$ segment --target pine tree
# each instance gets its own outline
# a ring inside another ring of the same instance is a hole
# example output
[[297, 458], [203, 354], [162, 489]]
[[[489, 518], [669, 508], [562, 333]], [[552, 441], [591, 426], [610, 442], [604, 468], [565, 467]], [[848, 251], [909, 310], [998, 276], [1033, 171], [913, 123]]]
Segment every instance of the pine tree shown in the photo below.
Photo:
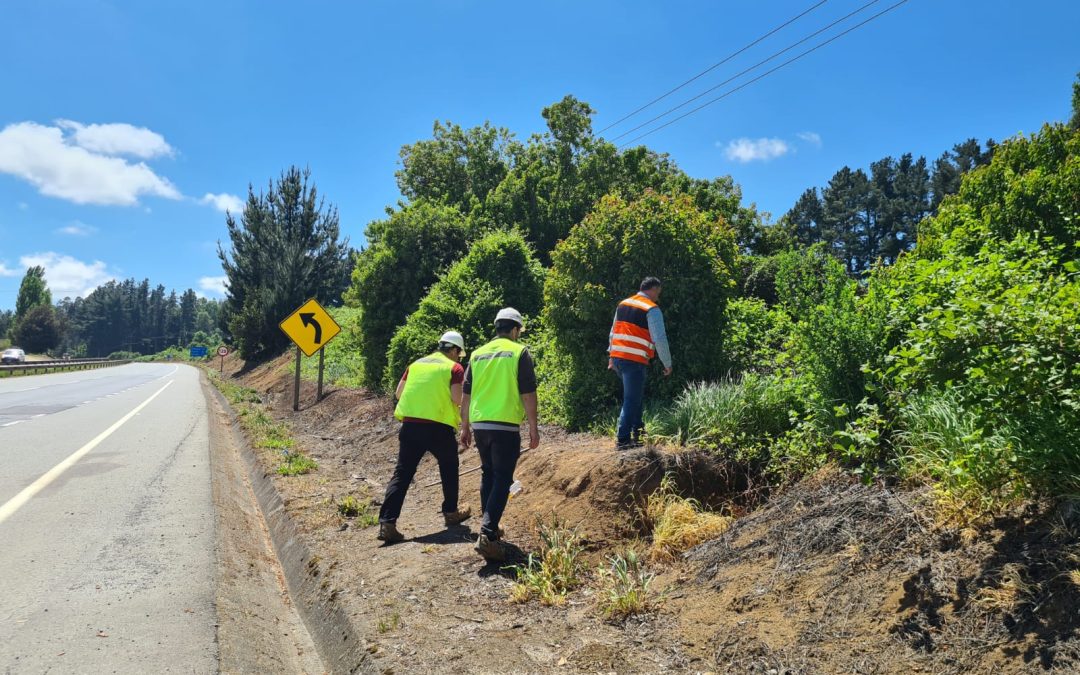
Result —
[[311, 172], [292, 167], [270, 184], [267, 193], [256, 195], [250, 186], [247, 202], [239, 222], [229, 213], [225, 220], [232, 248], [228, 252], [219, 245], [218, 254], [227, 277], [225, 309], [227, 325], [244, 359], [272, 354], [286, 347], [287, 340], [277, 324], [308, 298], [314, 297], [325, 303], [338, 303], [347, 282], [349, 251], [346, 240], [339, 241], [339, 220], [336, 208], [319, 199], [315, 185], [309, 182]]

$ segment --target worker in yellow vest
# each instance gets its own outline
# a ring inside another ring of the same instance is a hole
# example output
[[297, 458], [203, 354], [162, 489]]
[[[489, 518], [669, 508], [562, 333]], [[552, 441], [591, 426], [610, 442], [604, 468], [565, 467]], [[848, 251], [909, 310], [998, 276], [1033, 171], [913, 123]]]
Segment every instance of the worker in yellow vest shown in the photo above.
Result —
[[458, 408], [461, 403], [465, 373], [460, 361], [466, 354], [463, 337], [458, 332], [448, 331], [440, 338], [437, 351], [412, 363], [404, 373], [396, 389], [397, 405], [394, 416], [402, 422], [399, 434], [399, 449], [396, 467], [387, 488], [379, 516], [380, 525], [378, 538], [390, 544], [401, 541], [405, 538], [396, 526], [407, 491], [421, 460], [426, 452], [431, 452], [438, 462], [443, 494], [442, 513], [447, 527], [459, 524], [471, 516], [471, 509], [458, 510], [459, 476], [459, 462], [455, 433], [461, 417]]
[[658, 305], [662, 287], [659, 278], [649, 276], [642, 280], [638, 293], [620, 302], [617, 308], [609, 336], [608, 355], [608, 367], [618, 375], [622, 383], [623, 399], [617, 429], [616, 450], [640, 447], [643, 428], [643, 402], [646, 374], [651, 360], [658, 356], [664, 367], [663, 376], [671, 376], [672, 360], [662, 313]]
[[499, 524], [507, 503], [515, 469], [521, 452], [521, 422], [527, 418], [529, 425], [529, 449], [539, 446], [538, 413], [534, 364], [527, 348], [518, 341], [524, 328], [524, 320], [516, 309], [507, 307], [499, 311], [495, 321], [496, 338], [475, 351], [465, 376], [461, 409], [461, 442], [463, 447], [470, 446], [474, 435], [482, 466], [481, 499], [483, 514], [480, 532], [475, 549], [488, 560], [504, 560], [507, 554]]

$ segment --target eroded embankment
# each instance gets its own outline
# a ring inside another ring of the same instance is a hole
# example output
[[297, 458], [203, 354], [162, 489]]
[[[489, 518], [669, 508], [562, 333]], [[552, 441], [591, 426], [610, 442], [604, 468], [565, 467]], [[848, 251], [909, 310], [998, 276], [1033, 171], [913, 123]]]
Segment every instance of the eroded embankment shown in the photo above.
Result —
[[[410, 540], [391, 547], [380, 546], [373, 531], [339, 515], [335, 505], [344, 496], [378, 500], [392, 471], [397, 447], [391, 402], [360, 391], [337, 390], [315, 405], [313, 388], [305, 384], [300, 413], [291, 412], [291, 390], [283, 358], [251, 370], [239, 379], [262, 393], [278, 418], [288, 421], [302, 449], [319, 460], [319, 470], [306, 476], [271, 478], [297, 539], [311, 554], [305, 571], [322, 601], [338, 608], [330, 615], [352, 623], [365, 658], [374, 668], [439, 672], [668, 672], [842, 672], [1073, 672], [1079, 662], [1080, 518], [1073, 512], [1037, 505], [974, 529], [936, 525], [928, 494], [880, 485], [866, 486], [836, 471], [825, 471], [771, 498], [766, 505], [739, 518], [728, 533], [691, 551], [685, 559], [653, 568], [659, 575], [653, 586], [666, 597], [659, 612], [615, 626], [598, 619], [591, 585], [575, 592], [561, 609], [509, 603], [510, 572], [480, 560], [471, 548], [476, 523], [446, 530], [438, 515], [441, 496], [433, 460], [424, 460], [398, 524]], [[555, 515], [584, 534], [590, 567], [618, 549], [645, 537], [637, 506], [667, 472], [674, 473], [681, 489], [712, 505], [721, 505], [746, 485], [738, 472], [699, 453], [639, 452], [616, 454], [609, 440], [545, 428], [541, 449], [523, 454], [518, 474], [526, 489], [511, 501], [504, 523], [509, 539], [526, 552], [535, 548], [535, 522]], [[477, 509], [479, 471], [462, 477], [462, 503]], [[266, 473], [281, 459], [277, 452], [261, 450], [254, 455]], [[474, 450], [461, 453], [462, 471], [478, 465]]]

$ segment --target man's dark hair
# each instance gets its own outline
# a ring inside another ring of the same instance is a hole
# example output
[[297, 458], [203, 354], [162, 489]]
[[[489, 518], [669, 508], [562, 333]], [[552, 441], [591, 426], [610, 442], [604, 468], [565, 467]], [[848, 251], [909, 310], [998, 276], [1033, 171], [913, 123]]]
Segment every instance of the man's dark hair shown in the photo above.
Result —
[[439, 351], [444, 354], [448, 355], [451, 350], [456, 348], [460, 349], [458, 346], [448, 342], [439, 342], [438, 347]]
[[501, 336], [508, 335], [512, 332], [515, 327], [520, 327], [517, 322], [509, 319], [500, 319], [495, 322], [496, 334]]
[[661, 282], [659, 278], [652, 276], [648, 276], [641, 281], [639, 288], [640, 291], [647, 291], [662, 286]]

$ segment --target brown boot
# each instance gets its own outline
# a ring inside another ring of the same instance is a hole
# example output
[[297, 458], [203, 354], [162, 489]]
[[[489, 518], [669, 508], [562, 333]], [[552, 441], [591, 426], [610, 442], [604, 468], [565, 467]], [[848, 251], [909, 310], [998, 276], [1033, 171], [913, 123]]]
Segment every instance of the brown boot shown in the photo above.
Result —
[[460, 524], [471, 517], [471, 507], [466, 507], [465, 509], [444, 513], [444, 521], [446, 526], [449, 527]]
[[389, 544], [400, 542], [405, 539], [404, 535], [396, 528], [396, 523], [392, 522], [387, 522], [385, 523], [381, 523], [377, 539], [381, 540]]
[[505, 561], [507, 557], [507, 551], [500, 540], [490, 540], [487, 535], [480, 534], [474, 548], [479, 553], [487, 560], [498, 562]]

